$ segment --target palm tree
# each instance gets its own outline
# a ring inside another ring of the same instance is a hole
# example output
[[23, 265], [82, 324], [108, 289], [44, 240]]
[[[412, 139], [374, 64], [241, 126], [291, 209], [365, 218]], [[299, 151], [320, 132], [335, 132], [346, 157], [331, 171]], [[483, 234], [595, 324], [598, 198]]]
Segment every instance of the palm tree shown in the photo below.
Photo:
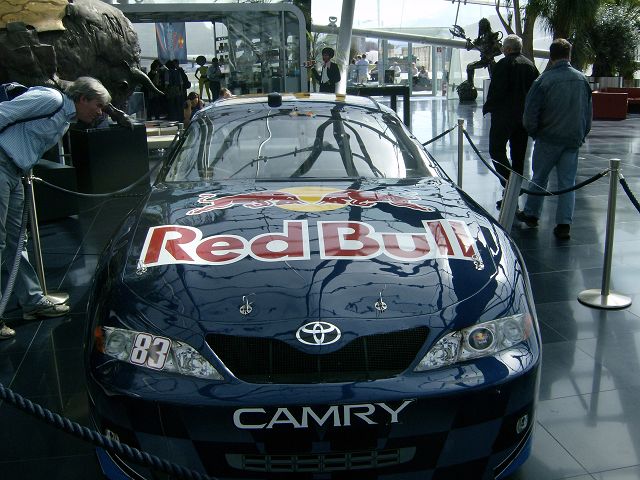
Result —
[[[554, 39], [559, 38], [569, 39], [574, 45], [572, 56], [572, 64], [578, 68], [583, 68], [587, 62], [588, 54], [582, 42], [578, 41], [586, 31], [592, 28], [595, 23], [599, 9], [607, 0], [529, 0], [523, 8], [519, 0], [496, 0], [496, 9], [505, 28], [510, 33], [516, 33], [523, 38], [523, 54], [533, 60], [533, 29], [535, 21], [540, 19], [548, 31], [552, 34]], [[511, 28], [500, 14], [500, 8], [513, 7], [515, 16], [515, 32]], [[621, 2], [636, 2], [640, 0], [608, 0]], [[520, 15], [524, 10], [524, 20], [520, 21]]]
[[[528, 2], [522, 8], [520, 0], [495, 0], [495, 7], [499, 18], [505, 30], [509, 34], [517, 34], [523, 41], [523, 55], [533, 61], [534, 60], [533, 51], [533, 37], [535, 22], [542, 12], [541, 2], [533, 0]], [[503, 17], [501, 9], [506, 7], [507, 15], [507, 20]]]

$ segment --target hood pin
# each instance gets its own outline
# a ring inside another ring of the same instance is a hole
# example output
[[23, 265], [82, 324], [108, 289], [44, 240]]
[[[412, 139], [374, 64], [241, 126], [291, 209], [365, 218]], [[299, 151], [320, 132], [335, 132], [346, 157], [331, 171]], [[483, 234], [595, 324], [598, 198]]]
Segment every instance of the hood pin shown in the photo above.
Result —
[[147, 272], [147, 268], [146, 266], [141, 259], [140, 259], [137, 264], [136, 274], [139, 276], [143, 275]]
[[382, 292], [383, 291], [379, 292], [379, 299], [374, 305], [375, 309], [379, 312], [384, 312], [387, 308], [387, 304], [383, 301], [382, 296]]
[[245, 316], [250, 314], [251, 313], [253, 309], [248, 299], [248, 296], [242, 296], [243, 305], [240, 308], [240, 313]]

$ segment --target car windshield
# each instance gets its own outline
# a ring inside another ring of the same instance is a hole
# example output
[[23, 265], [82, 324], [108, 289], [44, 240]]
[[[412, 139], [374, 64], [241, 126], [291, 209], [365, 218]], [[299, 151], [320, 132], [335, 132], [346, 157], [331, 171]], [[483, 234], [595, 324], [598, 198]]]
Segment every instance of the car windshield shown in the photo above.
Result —
[[388, 111], [344, 104], [300, 102], [296, 104], [283, 102], [280, 108], [271, 108], [264, 104], [215, 106], [194, 117], [183, 143], [174, 157], [165, 176], [165, 181], [189, 181], [239, 179], [267, 179], [316, 178], [320, 179], [363, 178], [400, 178], [434, 176], [435, 170], [433, 164], [416, 139], [410, 135], [395, 115]]

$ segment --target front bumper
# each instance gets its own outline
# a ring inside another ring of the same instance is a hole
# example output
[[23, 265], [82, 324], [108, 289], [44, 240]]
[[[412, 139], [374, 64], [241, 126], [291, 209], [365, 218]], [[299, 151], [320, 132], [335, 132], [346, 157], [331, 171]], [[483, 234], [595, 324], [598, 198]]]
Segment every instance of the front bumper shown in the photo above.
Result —
[[[115, 435], [123, 442], [171, 461], [218, 478], [269, 479], [413, 479], [486, 479], [503, 478], [526, 459], [530, 448], [539, 365], [539, 352], [517, 353], [521, 371], [505, 368], [505, 363], [493, 357], [429, 374], [412, 374], [385, 380], [347, 384], [289, 385], [220, 384], [213, 386], [190, 380], [177, 389], [186, 379], [177, 377], [153, 384], [141, 378], [136, 368], [135, 385], [128, 384], [137, 395], [104, 389], [105, 379], [114, 373], [97, 370], [89, 378], [93, 418], [99, 430]], [[143, 478], [164, 478], [110, 456], [104, 456], [101, 463], [112, 461], [111, 468], [134, 471]], [[117, 378], [124, 379], [129, 365], [120, 365], [123, 370]], [[122, 478], [106, 472], [110, 478]]]

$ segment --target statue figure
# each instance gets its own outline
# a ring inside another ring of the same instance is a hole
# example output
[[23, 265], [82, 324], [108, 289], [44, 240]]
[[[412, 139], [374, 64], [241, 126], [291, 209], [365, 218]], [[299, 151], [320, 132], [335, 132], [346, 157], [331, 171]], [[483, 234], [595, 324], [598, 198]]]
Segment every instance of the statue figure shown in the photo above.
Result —
[[88, 75], [99, 79], [111, 94], [113, 105], [108, 109], [111, 116], [120, 123], [126, 122], [126, 115], [116, 107], [123, 108], [126, 100], [138, 83], [159, 95], [164, 95], [153, 84], [146, 74], [139, 69], [140, 51], [137, 35], [128, 19], [115, 7], [99, 0], [50, 0], [46, 1], [16, 0], [9, 2], [0, 0], [0, 83], [16, 81], [27, 86], [41, 85], [64, 88], [67, 80], [75, 80], [78, 76]]
[[478, 37], [474, 40], [466, 37], [464, 30], [456, 24], [450, 31], [453, 35], [461, 38], [465, 38], [467, 43], [466, 50], [477, 49], [480, 53], [480, 59], [467, 65], [466, 69], [467, 73], [467, 80], [461, 83], [457, 88], [460, 101], [471, 101], [477, 99], [477, 91], [474, 85], [474, 73], [476, 69], [484, 68], [488, 68], [490, 78], [495, 62], [494, 57], [500, 55], [502, 46], [501, 42], [502, 36], [502, 32], [493, 32], [490, 23], [486, 18], [482, 18], [478, 24]]

